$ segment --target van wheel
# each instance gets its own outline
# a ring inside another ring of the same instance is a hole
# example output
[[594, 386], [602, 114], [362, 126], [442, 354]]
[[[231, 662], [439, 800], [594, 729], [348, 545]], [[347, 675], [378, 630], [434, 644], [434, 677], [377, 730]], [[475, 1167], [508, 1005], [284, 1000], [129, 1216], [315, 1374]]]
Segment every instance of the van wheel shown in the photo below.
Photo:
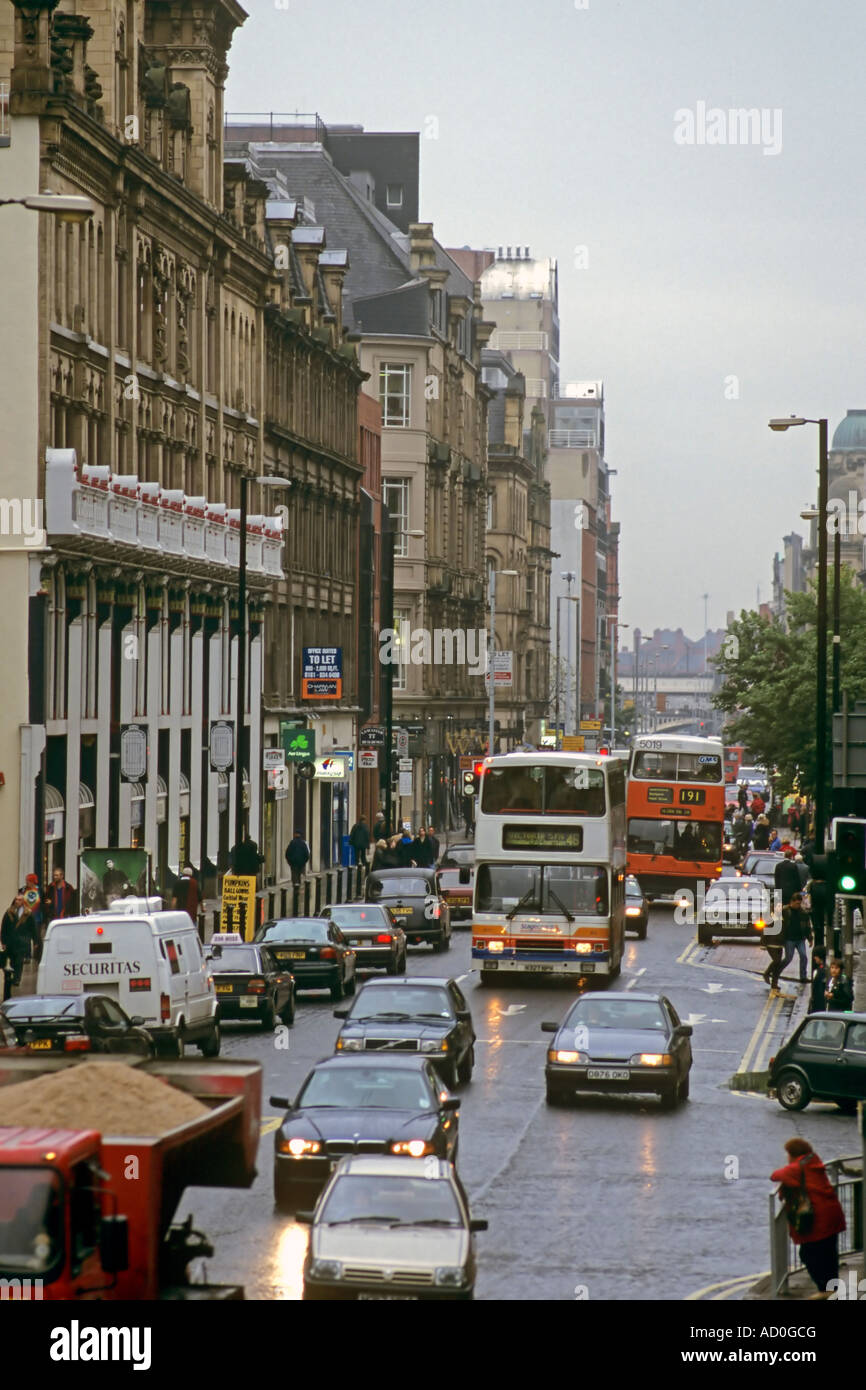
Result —
[[183, 1055], [183, 1044], [179, 1032], [159, 1040], [156, 1046], [156, 1056], [169, 1059], [180, 1059]]
[[220, 1055], [221, 1039], [219, 1024], [215, 1022], [211, 1033], [203, 1040], [198, 1045], [202, 1056], [206, 1058], [213, 1058]]

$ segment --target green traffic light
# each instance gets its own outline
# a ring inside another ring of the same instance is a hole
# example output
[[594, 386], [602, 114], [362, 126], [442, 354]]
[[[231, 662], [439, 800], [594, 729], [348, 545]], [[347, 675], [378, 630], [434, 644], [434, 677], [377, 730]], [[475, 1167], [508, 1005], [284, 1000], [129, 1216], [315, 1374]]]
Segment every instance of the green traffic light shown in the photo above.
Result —
[[841, 877], [839, 881], [840, 885], [840, 889], [844, 892], [852, 892], [856, 887], [856, 880], [851, 874], [846, 874]]

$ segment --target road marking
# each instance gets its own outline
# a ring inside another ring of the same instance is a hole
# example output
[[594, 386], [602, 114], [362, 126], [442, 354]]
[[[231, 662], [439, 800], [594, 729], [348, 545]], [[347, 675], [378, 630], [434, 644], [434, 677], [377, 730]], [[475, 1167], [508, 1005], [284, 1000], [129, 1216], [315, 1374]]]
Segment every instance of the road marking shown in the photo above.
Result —
[[721, 992], [740, 992], [737, 987], [730, 987], [720, 983], [709, 983], [706, 987], [702, 987], [702, 992], [713, 994]]
[[768, 996], [737, 1070], [743, 1072], [753, 1070], [750, 1064], [753, 1056], [758, 1046], [767, 1019], [774, 1001], [772, 996]]
[[684, 1021], [686, 1025], [693, 1026], [701, 1023], [706, 1020], [707, 1016], [703, 1014], [692, 1014], [690, 1013]]
[[698, 1301], [707, 1296], [712, 1296], [712, 1301], [719, 1301], [727, 1298], [766, 1277], [769, 1271], [760, 1273], [737, 1277], [711, 1284], [686, 1296], [685, 1301]]
[[523, 1004], [511, 1004], [499, 1015], [502, 1017], [510, 1017], [518, 1014], [522, 1012], [526, 1009], [527, 1005]]
[[759, 1050], [754, 1061], [753, 1070], [757, 1072], [763, 1071], [767, 1062], [769, 1052], [774, 1040], [774, 1030], [783, 1008], [783, 996], [778, 996], [775, 1001], [776, 1007], [769, 1021]]
[[277, 1129], [282, 1122], [282, 1117], [272, 1117], [264, 1118], [261, 1119], [261, 1127], [260, 1132], [262, 1136]]
[[633, 977], [631, 978], [626, 986], [627, 990], [631, 989], [638, 983], [640, 978], [646, 971], [646, 966], [637, 971]]

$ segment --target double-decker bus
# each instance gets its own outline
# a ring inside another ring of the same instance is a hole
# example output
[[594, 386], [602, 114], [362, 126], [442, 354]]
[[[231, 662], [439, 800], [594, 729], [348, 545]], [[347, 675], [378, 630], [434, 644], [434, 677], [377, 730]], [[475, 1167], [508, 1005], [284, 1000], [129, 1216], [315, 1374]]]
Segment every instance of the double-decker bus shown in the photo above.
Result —
[[482, 984], [513, 972], [572, 976], [619, 975], [624, 947], [625, 898], [625, 762], [615, 758], [569, 752], [530, 752], [487, 757], [482, 766], [475, 834], [475, 877], [472, 928], [472, 957], [479, 962]]
[[630, 758], [627, 801], [627, 873], [636, 876], [646, 896], [676, 896], [679, 889], [697, 894], [699, 884], [710, 882], [721, 875], [724, 814], [724, 781], [723, 748], [719, 739], [661, 734], [635, 737]]

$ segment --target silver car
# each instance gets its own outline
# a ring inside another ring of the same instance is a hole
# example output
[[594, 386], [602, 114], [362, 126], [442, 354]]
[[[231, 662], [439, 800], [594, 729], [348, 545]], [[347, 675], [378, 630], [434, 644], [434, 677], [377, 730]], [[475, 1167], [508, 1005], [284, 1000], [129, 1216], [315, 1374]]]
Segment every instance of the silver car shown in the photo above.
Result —
[[303, 1299], [472, 1300], [476, 1274], [473, 1232], [487, 1230], [487, 1221], [471, 1219], [466, 1194], [451, 1162], [432, 1156], [424, 1158], [382, 1157], [345, 1157], [338, 1163], [313, 1212], [298, 1212], [295, 1219], [312, 1227], [304, 1271]]

